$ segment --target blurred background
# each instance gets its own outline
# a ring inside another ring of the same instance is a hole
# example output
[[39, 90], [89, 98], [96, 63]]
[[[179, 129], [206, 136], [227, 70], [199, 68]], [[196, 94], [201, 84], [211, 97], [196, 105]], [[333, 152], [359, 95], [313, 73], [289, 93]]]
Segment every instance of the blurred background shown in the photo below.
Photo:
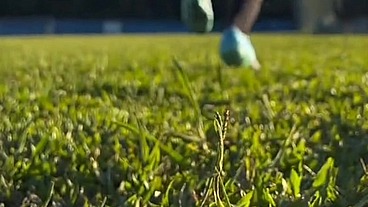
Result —
[[[27, 34], [79, 34], [96, 33], [115, 34], [124, 33], [185, 32], [187, 28], [180, 22], [180, 0], [0, 0], [0, 35]], [[368, 33], [368, 0], [269, 0], [264, 3], [261, 14], [255, 26], [254, 31], [270, 32], [299, 31], [309, 33]], [[213, 0], [215, 15], [215, 25], [214, 32], [220, 32], [229, 21], [237, 4], [235, 0]]]

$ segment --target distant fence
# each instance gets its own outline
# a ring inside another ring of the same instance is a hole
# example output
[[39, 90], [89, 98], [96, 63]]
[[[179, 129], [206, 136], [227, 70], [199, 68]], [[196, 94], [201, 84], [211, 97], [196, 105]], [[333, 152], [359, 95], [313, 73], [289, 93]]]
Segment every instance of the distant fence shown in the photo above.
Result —
[[[11, 19], [0, 19], [0, 35], [24, 35], [28, 34], [32, 35], [39, 34], [106, 34], [133, 33], [155, 33], [159, 32], [170, 33], [178, 33], [187, 31], [186, 27], [180, 21], [162, 20], [92, 20], [70, 19], [64, 19], [62, 20], [50, 18], [15, 18]], [[291, 21], [270, 19], [272, 20], [263, 20], [256, 23], [254, 30], [257, 31], [270, 31], [274, 32], [279, 31], [292, 31], [297, 29], [296, 25]], [[214, 30], [215, 32], [221, 31], [224, 25], [216, 24]]]

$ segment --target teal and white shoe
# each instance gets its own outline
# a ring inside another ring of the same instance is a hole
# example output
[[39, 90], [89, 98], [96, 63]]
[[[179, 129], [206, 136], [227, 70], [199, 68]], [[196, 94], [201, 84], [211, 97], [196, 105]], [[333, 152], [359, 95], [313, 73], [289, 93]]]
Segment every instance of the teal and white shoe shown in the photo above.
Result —
[[191, 32], [204, 33], [209, 32], [213, 29], [214, 21], [214, 14], [211, 0], [181, 0], [181, 18], [182, 20]]
[[227, 65], [231, 66], [240, 67], [240, 66], [245, 67], [251, 67], [256, 70], [260, 70], [260, 65], [257, 59], [255, 51], [248, 35], [244, 34], [240, 29], [235, 26], [231, 26], [224, 31], [222, 37], [220, 47], [220, 55], [222, 59]]

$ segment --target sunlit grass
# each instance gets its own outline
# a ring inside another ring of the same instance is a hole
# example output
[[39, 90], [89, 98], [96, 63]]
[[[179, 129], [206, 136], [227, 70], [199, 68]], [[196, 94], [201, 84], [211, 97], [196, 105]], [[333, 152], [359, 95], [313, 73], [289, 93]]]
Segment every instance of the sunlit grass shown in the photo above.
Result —
[[[345, 206], [362, 207], [368, 205], [368, 173], [365, 164], [368, 160], [368, 52], [368, 37], [340, 35], [332, 36], [316, 36], [281, 34], [257, 34], [252, 38], [263, 67], [259, 73], [245, 68], [227, 68], [218, 57], [219, 35], [78, 36], [17, 38], [0, 38], [0, 202], [8, 206], [19, 206], [34, 202], [38, 206], [162, 206], [234, 205], [239, 206]], [[221, 139], [224, 121], [219, 118], [227, 108], [230, 113], [226, 137]]]

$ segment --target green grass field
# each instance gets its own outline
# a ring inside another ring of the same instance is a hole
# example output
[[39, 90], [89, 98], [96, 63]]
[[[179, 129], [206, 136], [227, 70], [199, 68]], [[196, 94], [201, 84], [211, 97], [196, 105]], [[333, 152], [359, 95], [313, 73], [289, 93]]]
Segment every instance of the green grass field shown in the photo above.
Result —
[[[310, 206], [359, 207], [368, 206], [368, 88], [368, 36], [313, 36], [282, 34], [255, 34], [253, 41], [263, 68], [259, 73], [243, 68], [227, 68], [218, 57], [219, 35], [203, 35], [99, 36], [12, 38], [0, 38], [0, 200], [1, 206], [227, 206], [267, 206], [296, 207]], [[229, 117], [223, 115], [227, 108], [231, 112]], [[228, 132], [223, 137], [226, 123]], [[216, 111], [221, 115], [215, 119]]]

